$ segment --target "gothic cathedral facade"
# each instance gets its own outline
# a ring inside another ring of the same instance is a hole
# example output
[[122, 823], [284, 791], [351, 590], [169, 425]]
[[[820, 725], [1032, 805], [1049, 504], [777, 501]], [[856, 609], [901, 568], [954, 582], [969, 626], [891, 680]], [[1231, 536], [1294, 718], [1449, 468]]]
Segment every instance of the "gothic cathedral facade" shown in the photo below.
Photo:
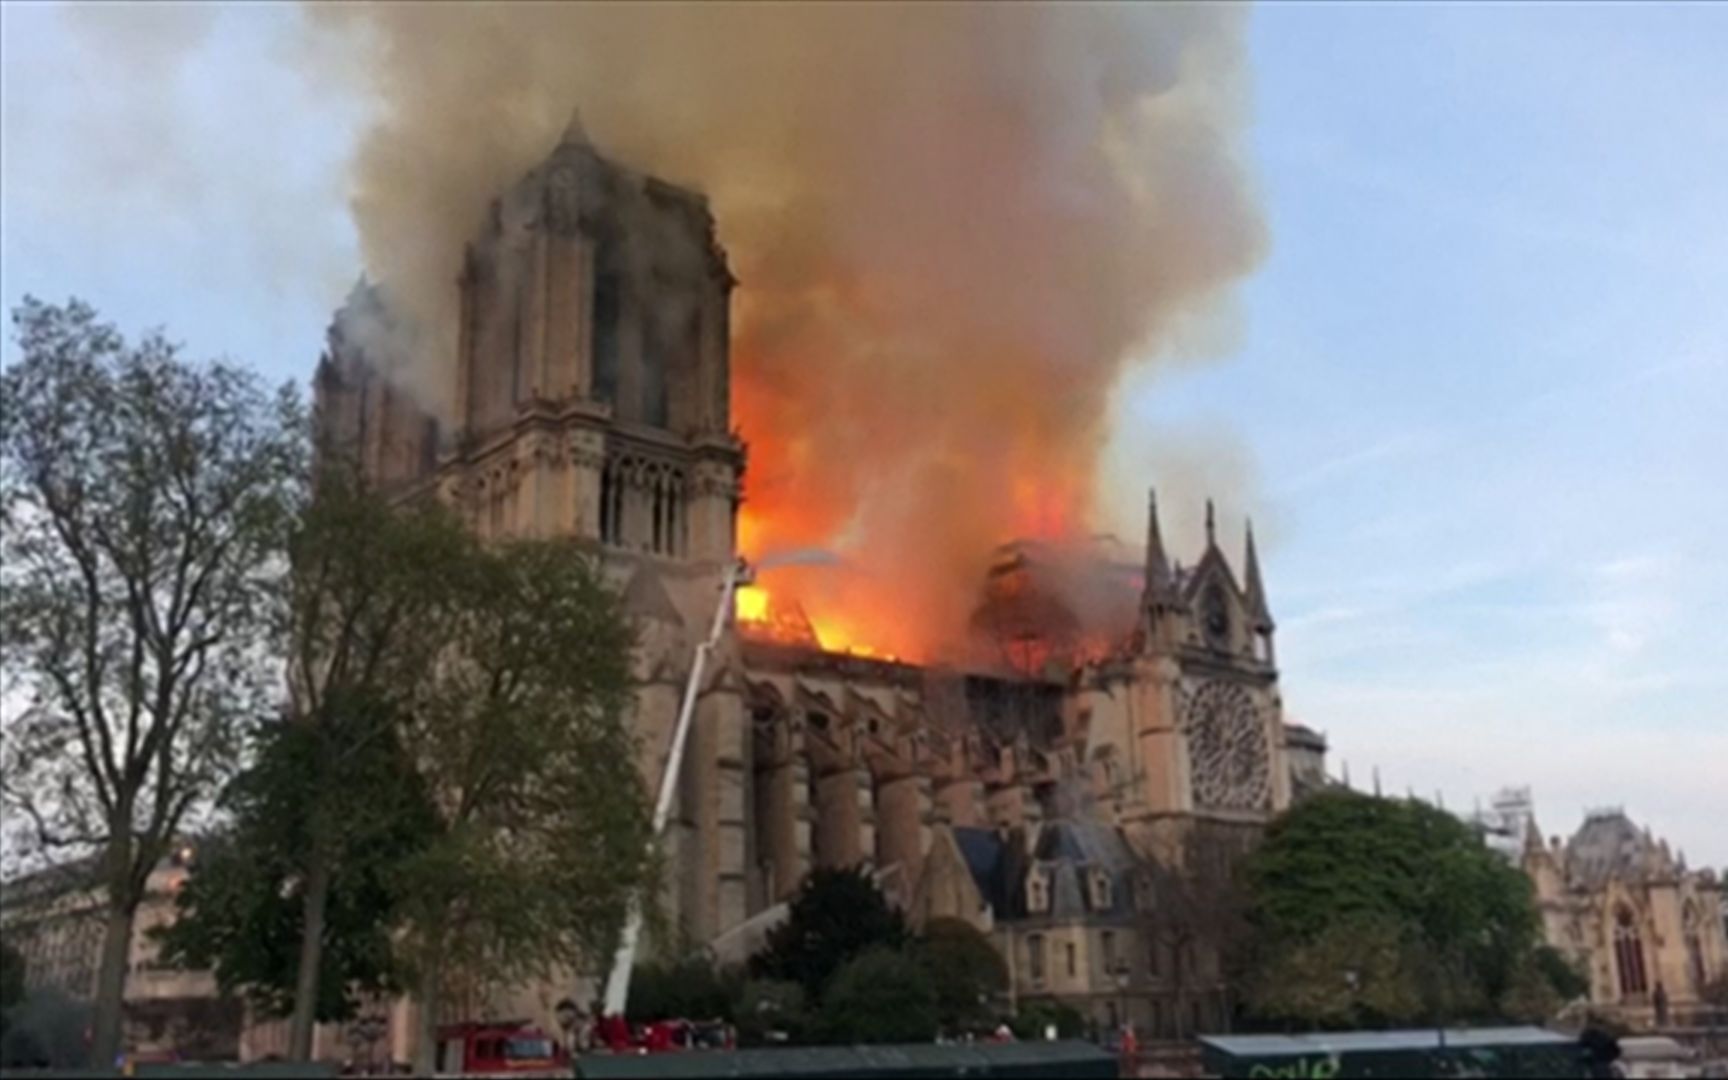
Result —
[[[1144, 556], [1121, 561], [1119, 587], [1141, 597], [1131, 627], [1057, 676], [940, 670], [758, 639], [731, 627], [701, 689], [670, 836], [665, 898], [689, 942], [723, 942], [792, 894], [810, 867], [868, 864], [909, 912], [967, 916], [1017, 903], [952, 855], [958, 830], [1017, 836], [1029, 854], [1043, 825], [1078, 819], [1115, 830], [1140, 854], [1175, 863], [1247, 841], [1292, 797], [1269, 610], [1250, 533], [1238, 574], [1216, 542], [1209, 509], [1205, 548], [1191, 568], [1178, 567], [1167, 552], [1153, 505]], [[639, 624], [637, 731], [641, 768], [651, 784], [660, 776], [695, 645], [707, 632], [725, 569], [736, 559], [735, 526], [745, 478], [745, 448], [730, 423], [729, 301], [735, 286], [705, 197], [605, 160], [574, 122], [548, 159], [499, 197], [460, 269], [460, 325], [445, 430], [407, 391], [371, 331], [389, 320], [378, 294], [362, 285], [335, 320], [315, 388], [323, 445], [355, 457], [378, 486], [407, 495], [437, 493], [485, 537], [567, 538], [600, 558]]]

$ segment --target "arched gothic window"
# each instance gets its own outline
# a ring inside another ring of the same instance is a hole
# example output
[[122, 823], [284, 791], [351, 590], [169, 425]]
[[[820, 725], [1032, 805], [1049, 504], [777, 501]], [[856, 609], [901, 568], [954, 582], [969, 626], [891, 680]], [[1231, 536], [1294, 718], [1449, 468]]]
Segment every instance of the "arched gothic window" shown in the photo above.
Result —
[[1648, 991], [1648, 986], [1643, 948], [1640, 935], [1632, 912], [1629, 907], [1622, 905], [1616, 909], [1613, 929], [1614, 951], [1620, 989], [1622, 996], [1642, 995]]
[[675, 466], [630, 455], [608, 457], [601, 474], [599, 518], [600, 538], [606, 545], [647, 551], [664, 556], [681, 556], [687, 553], [688, 522], [684, 471]]
[[599, 526], [601, 539], [604, 544], [616, 546], [622, 543], [623, 523], [623, 505], [624, 485], [621, 464], [615, 459], [609, 459], [603, 469], [601, 479]]

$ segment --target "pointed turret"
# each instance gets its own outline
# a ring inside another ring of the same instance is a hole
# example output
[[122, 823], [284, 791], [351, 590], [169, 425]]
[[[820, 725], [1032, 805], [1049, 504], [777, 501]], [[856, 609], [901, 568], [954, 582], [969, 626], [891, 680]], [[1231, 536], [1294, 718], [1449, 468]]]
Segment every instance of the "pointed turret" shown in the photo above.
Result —
[[579, 110], [573, 108], [569, 119], [563, 131], [559, 142], [559, 146], [587, 146], [591, 145], [589, 138], [580, 117]]
[[1525, 855], [1535, 855], [1545, 852], [1544, 840], [1533, 814], [1526, 821], [1525, 835], [1523, 839]]
[[1244, 570], [1245, 588], [1245, 603], [1249, 618], [1259, 630], [1272, 630], [1274, 624], [1269, 612], [1250, 519], [1247, 524]]
[[1145, 580], [1143, 602], [1148, 606], [1172, 606], [1176, 599], [1175, 578], [1162, 541], [1156, 501], [1155, 489], [1149, 489], [1147, 540], [1145, 558]]

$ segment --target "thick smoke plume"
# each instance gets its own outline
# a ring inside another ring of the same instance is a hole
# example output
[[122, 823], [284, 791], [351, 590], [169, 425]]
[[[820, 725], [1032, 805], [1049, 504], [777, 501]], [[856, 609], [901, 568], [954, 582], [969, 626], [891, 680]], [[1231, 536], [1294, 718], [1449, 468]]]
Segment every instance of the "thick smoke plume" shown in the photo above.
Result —
[[[356, 159], [353, 202], [369, 273], [448, 341], [460, 254], [492, 199], [547, 153], [574, 106], [603, 154], [709, 193], [740, 284], [734, 311], [734, 419], [752, 448], [741, 540], [747, 554], [794, 546], [825, 546], [845, 556], [846, 570], [781, 570], [764, 581], [772, 595], [796, 595], [829, 646], [856, 644], [906, 656], [928, 656], [963, 633], [990, 550], [1011, 536], [1069, 537], [1092, 527], [1091, 489], [1112, 387], [1132, 359], [1157, 356], [1178, 324], [1256, 264], [1265, 236], [1236, 152], [1244, 102], [1243, 9], [1218, 5], [720, 4], [611, 5], [384, 4], [310, 8], [344, 74], [374, 96], [378, 113]], [[419, 386], [451, 387], [447, 347], [425, 356]]]

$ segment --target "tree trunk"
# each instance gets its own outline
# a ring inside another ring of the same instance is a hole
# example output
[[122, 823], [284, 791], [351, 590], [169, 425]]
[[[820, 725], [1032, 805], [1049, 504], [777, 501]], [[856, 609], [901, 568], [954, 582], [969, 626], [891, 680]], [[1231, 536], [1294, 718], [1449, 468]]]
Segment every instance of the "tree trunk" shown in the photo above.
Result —
[[299, 953], [294, 1003], [289, 1036], [288, 1060], [307, 1062], [312, 1060], [327, 900], [331, 883], [329, 865], [322, 846], [315, 843], [312, 847], [303, 903], [302, 936]]
[[422, 971], [419, 981], [417, 1028], [414, 1052], [414, 1071], [416, 1076], [433, 1076], [437, 1060], [437, 1018], [439, 1006], [438, 975], [435, 963], [428, 959]]
[[113, 1068], [121, 1051], [124, 991], [128, 969], [135, 907], [123, 903], [119, 906], [110, 906], [107, 912], [94, 1001], [90, 1068], [105, 1071]]

